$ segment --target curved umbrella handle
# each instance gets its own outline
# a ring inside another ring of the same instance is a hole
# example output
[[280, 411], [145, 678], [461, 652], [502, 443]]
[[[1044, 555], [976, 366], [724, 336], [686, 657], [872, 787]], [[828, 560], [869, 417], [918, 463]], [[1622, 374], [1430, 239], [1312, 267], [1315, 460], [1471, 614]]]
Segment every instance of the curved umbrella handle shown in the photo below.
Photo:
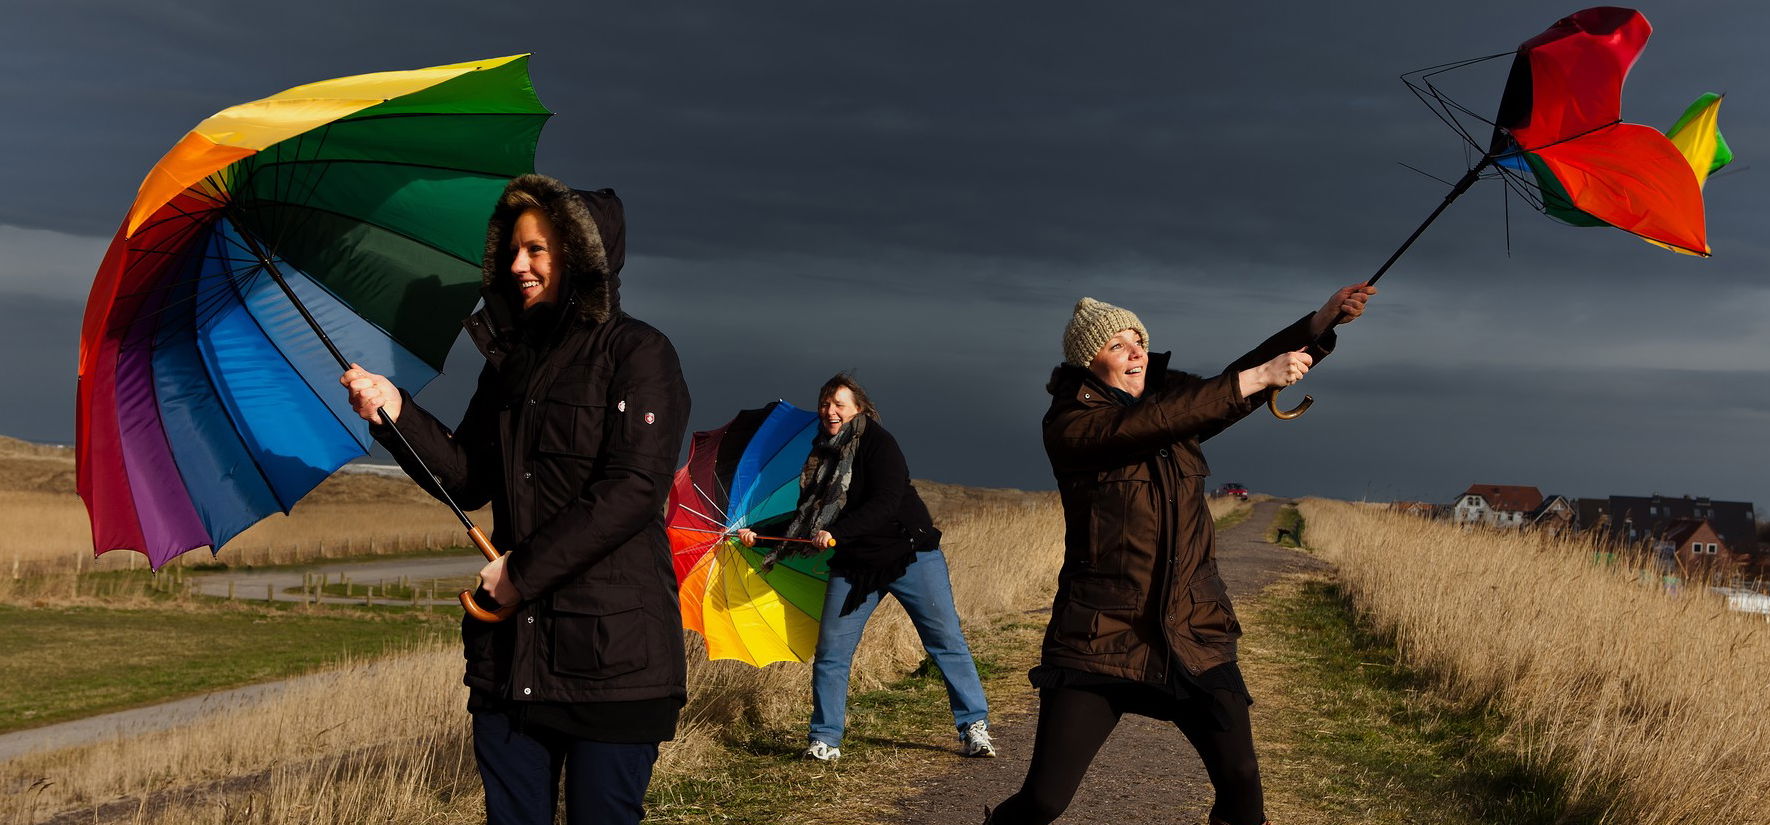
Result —
[[1313, 405], [1313, 399], [1311, 395], [1306, 394], [1300, 404], [1295, 408], [1289, 411], [1283, 411], [1278, 408], [1276, 401], [1277, 396], [1281, 388], [1271, 388], [1268, 398], [1267, 406], [1270, 412], [1277, 418], [1281, 420], [1292, 420], [1301, 416]]
[[[515, 604], [499, 606], [489, 598], [489, 594], [484, 597], [491, 609], [481, 605], [479, 595], [482, 591], [474, 589], [460, 591], [459, 600], [467, 614], [473, 618], [482, 622], [493, 623], [504, 621], [514, 614], [521, 605]], [[502, 554], [498, 552], [478, 526], [472, 526], [467, 533], [475, 545], [489, 561], [499, 559]]]
[[[489, 623], [495, 623], [504, 621], [514, 614], [520, 606], [515, 604], [496, 607], [496, 609], [490, 610], [480, 606], [477, 596], [484, 591], [477, 590], [464, 590], [459, 593], [459, 600], [467, 614], [478, 621]], [[490, 602], [490, 598], [486, 595], [485, 600]]]

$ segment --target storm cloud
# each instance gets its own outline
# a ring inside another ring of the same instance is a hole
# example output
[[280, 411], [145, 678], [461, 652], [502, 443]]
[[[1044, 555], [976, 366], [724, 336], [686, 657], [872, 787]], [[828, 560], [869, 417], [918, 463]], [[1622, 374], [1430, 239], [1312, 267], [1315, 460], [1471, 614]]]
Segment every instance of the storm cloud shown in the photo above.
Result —
[[[0, 341], [8, 353], [0, 433], [48, 441], [71, 440], [74, 361], [83, 291], [142, 174], [186, 129], [221, 108], [319, 78], [529, 51], [540, 97], [558, 113], [543, 135], [538, 167], [581, 186], [614, 186], [629, 206], [626, 309], [669, 333], [684, 357], [699, 430], [778, 397], [803, 404], [832, 371], [856, 369], [921, 477], [992, 486], [1050, 487], [1037, 429], [1062, 327], [1076, 298], [1085, 294], [1135, 309], [1178, 367], [1208, 373], [1373, 270], [1442, 197], [1447, 187], [1398, 163], [1451, 179], [1466, 169], [1466, 151], [1395, 79], [1406, 70], [1508, 50], [1571, 10], [1540, 3], [1430, 4], [1398, 2], [1222, 4], [899, 3], [885, 6], [803, 3], [608, 4], [316, 3], [267, 8], [207, 1], [153, 9], [115, 2], [28, 2], [12, 13], [0, 74], [13, 128], [0, 132], [7, 184], [0, 189]], [[1277, 493], [1447, 500], [1470, 482], [1521, 483], [1571, 495], [1682, 493], [1764, 501], [1770, 339], [1766, 185], [1749, 166], [1770, 135], [1760, 44], [1770, 32], [1770, 11], [1749, 2], [1642, 5], [1657, 31], [1625, 91], [1624, 118], [1664, 127], [1701, 91], [1727, 91], [1721, 126], [1748, 167], [1710, 182], [1710, 260], [1671, 255], [1615, 231], [1555, 225], [1485, 181], [1448, 212], [1391, 274], [1367, 319], [1344, 329], [1339, 351], [1302, 386], [1321, 403], [1291, 424], [1259, 413], [1206, 447], [1217, 475]], [[458, 413], [477, 367], [472, 351], [458, 344], [446, 375], [420, 397], [446, 417]], [[1505, 60], [1453, 77], [1450, 90], [1477, 112], [1496, 103]]]

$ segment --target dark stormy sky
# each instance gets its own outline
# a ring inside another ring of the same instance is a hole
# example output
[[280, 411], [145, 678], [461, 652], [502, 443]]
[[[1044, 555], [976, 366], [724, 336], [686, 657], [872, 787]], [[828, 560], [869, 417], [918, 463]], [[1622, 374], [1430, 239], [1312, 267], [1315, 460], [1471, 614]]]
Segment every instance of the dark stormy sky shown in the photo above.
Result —
[[[1181, 368], [1209, 373], [1375, 268], [1440, 199], [1446, 187], [1397, 163], [1452, 179], [1467, 167], [1463, 147], [1395, 78], [1406, 70], [1508, 50], [1578, 6], [1539, 2], [995, 3], [558, 3], [560, 10], [525, 3], [141, 3], [30, 0], [9, 4], [0, 60], [8, 129], [0, 130], [0, 274], [0, 433], [42, 441], [71, 441], [79, 313], [101, 252], [147, 168], [192, 125], [219, 109], [317, 79], [530, 51], [540, 97], [557, 113], [542, 138], [538, 167], [580, 186], [618, 188], [630, 211], [625, 307], [670, 334], [684, 358], [699, 430], [778, 397], [808, 406], [819, 382], [851, 367], [870, 388], [918, 476], [971, 485], [1052, 487], [1037, 431], [1064, 321], [1082, 294], [1133, 308]], [[1672, 255], [1613, 230], [1567, 228], [1511, 202], [1509, 228], [1500, 184], [1486, 181], [1454, 206], [1390, 275], [1366, 319], [1345, 329], [1339, 353], [1305, 381], [1317, 409], [1289, 424], [1259, 413], [1207, 445], [1216, 477], [1283, 494], [1448, 500], [1471, 482], [1531, 484], [1570, 495], [1671, 493], [1767, 501], [1770, 181], [1754, 164], [1768, 150], [1770, 8], [1743, 1], [1645, 4], [1656, 33], [1625, 89], [1624, 119], [1663, 128], [1702, 90], [1728, 92], [1721, 127], [1743, 159], [1707, 189], [1712, 260]], [[459, 345], [444, 377], [420, 398], [448, 418], [462, 407], [476, 357]], [[1483, 113], [1496, 105], [1507, 60], [1449, 79], [1458, 100]]]

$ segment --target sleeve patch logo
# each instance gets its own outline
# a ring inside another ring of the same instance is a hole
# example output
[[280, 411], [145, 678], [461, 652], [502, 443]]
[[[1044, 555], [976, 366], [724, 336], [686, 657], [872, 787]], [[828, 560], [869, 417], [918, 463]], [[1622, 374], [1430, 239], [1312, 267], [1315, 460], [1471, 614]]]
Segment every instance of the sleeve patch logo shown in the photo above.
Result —
[[644, 415], [644, 421], [647, 425], [655, 423], [656, 418], [654, 413], [650, 412], [646, 412]]
[[626, 404], [624, 399], [617, 403], [617, 411], [624, 413], [626, 408]]

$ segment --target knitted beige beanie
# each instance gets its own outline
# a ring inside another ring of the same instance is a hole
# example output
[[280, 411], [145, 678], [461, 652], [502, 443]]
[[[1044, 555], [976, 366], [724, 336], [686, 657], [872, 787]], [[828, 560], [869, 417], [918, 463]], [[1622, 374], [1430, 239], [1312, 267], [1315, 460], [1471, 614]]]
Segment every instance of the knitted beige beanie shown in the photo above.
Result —
[[1063, 344], [1066, 361], [1074, 366], [1087, 367], [1103, 345], [1121, 330], [1134, 329], [1142, 339], [1142, 345], [1147, 349], [1149, 345], [1149, 334], [1135, 314], [1122, 308], [1084, 296], [1076, 304], [1073, 315], [1064, 332]]

